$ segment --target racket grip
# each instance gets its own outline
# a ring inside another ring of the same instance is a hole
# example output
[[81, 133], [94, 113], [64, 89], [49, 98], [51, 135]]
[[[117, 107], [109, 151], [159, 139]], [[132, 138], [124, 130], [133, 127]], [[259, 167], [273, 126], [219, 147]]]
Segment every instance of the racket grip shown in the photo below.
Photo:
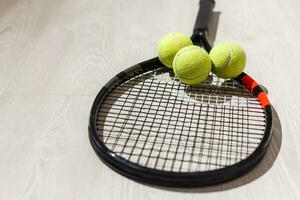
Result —
[[200, 10], [199, 10], [195, 25], [194, 26], [194, 34], [200, 33], [203, 32], [207, 32], [208, 30], [208, 25], [209, 19], [215, 4], [215, 1], [213, 0], [200, 0], [199, 6], [200, 4]]

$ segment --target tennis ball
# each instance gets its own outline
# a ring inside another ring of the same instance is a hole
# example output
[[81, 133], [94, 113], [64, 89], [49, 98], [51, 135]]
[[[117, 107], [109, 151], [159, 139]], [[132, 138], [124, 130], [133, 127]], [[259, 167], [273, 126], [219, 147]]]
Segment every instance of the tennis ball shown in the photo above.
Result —
[[193, 85], [198, 84], [204, 81], [208, 76], [211, 70], [211, 61], [207, 52], [198, 46], [192, 45], [183, 48], [177, 52], [173, 62], [173, 68], [174, 72], [178, 79], [184, 83], [189, 85]]
[[226, 41], [219, 44], [213, 47], [210, 52], [209, 55], [212, 62], [212, 70], [218, 77], [226, 79], [231, 79], [236, 77], [242, 73], [245, 67], [246, 63], [246, 55], [244, 51], [241, 47], [241, 46], [235, 43], [230, 41]]
[[170, 68], [172, 68], [172, 65], [175, 54], [182, 48], [189, 45], [192, 45], [192, 42], [190, 38], [181, 33], [175, 33], [171, 32], [173, 33], [168, 33], [162, 37], [158, 45], [158, 56], [160, 61], [166, 66]]

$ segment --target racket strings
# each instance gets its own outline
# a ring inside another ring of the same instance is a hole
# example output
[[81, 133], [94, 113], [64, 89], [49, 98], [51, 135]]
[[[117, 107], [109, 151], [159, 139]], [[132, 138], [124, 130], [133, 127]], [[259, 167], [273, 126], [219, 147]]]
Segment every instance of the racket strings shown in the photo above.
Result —
[[99, 137], [111, 151], [129, 161], [145, 167], [166, 171], [181, 172], [209, 171], [229, 166], [246, 158], [257, 148], [264, 134], [265, 126], [265, 114], [257, 99], [250, 95], [248, 91], [234, 81], [225, 81], [212, 76], [204, 83], [199, 86], [188, 86], [180, 83], [170, 71], [161, 68], [134, 77], [128, 81], [116, 88], [107, 96], [105, 101], [98, 110], [96, 126]]

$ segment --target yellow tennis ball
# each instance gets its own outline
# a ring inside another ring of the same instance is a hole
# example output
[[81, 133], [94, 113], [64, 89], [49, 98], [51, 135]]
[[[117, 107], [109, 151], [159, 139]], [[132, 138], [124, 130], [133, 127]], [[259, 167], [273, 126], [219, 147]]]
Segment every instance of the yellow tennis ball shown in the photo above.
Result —
[[166, 66], [170, 68], [172, 68], [172, 65], [174, 57], [179, 50], [184, 47], [193, 44], [190, 38], [181, 33], [175, 33], [171, 32], [173, 33], [168, 33], [162, 37], [158, 45], [158, 56], [160, 61]]
[[208, 76], [211, 70], [211, 61], [207, 52], [200, 47], [198, 46], [191, 45], [183, 48], [177, 52], [173, 62], [173, 68], [174, 72], [178, 79], [184, 83], [189, 85], [193, 85], [198, 84], [204, 81]]
[[246, 63], [246, 55], [244, 51], [241, 46], [233, 42], [227, 41], [219, 44], [213, 47], [210, 52], [209, 55], [212, 62], [212, 71], [219, 77], [226, 79], [231, 79], [236, 77], [242, 73], [245, 67]]

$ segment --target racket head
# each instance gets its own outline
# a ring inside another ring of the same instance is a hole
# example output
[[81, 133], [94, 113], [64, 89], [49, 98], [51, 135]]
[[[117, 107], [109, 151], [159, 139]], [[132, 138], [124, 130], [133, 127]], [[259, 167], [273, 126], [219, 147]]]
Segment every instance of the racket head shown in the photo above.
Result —
[[[260, 86], [247, 74], [243, 73], [233, 81], [227, 81], [219, 79], [212, 75], [206, 82], [198, 86], [189, 87], [181, 83], [173, 75], [171, 70], [166, 68], [159, 62], [157, 57], [128, 68], [111, 79], [99, 92], [92, 106], [89, 123], [89, 135], [90, 141], [97, 155], [110, 167], [121, 174], [134, 180], [150, 184], [173, 187], [188, 187], [205, 186], [224, 182], [238, 177], [252, 169], [262, 158], [266, 152], [272, 135], [272, 110], [268, 98]], [[242, 99], [246, 105], [233, 105], [234, 101], [238, 101]], [[244, 109], [247, 114], [240, 113], [239, 108]], [[249, 108], [249, 102], [253, 103], [253, 108]], [[255, 128], [255, 123], [263, 128]], [[227, 115], [226, 110], [233, 113]], [[154, 106], [153, 102], [160, 105]], [[171, 112], [167, 111], [171, 106]], [[258, 116], [252, 116], [255, 112]], [[231, 142], [228, 147], [227, 142]]]

